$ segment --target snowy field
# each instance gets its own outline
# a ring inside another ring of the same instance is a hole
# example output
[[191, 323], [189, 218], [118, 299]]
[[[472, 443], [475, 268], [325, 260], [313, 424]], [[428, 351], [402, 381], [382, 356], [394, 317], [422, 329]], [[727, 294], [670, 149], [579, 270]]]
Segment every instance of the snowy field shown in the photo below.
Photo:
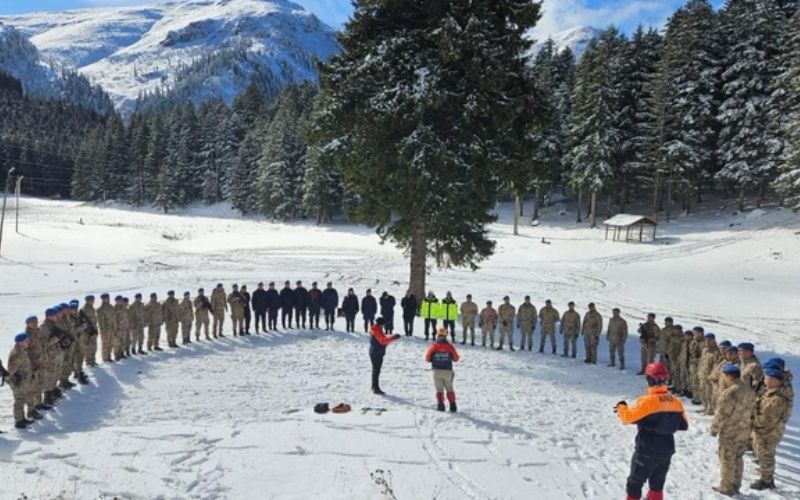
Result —
[[[643, 393], [643, 379], [632, 376], [639, 367], [637, 338], [628, 339], [626, 372], [605, 367], [607, 347], [603, 338], [597, 367], [578, 362], [550, 355], [463, 348], [455, 379], [460, 412], [454, 415], [433, 412], [433, 389], [417, 324], [417, 339], [402, 339], [389, 347], [382, 382], [386, 398], [370, 394], [366, 335], [299, 331], [197, 344], [88, 371], [93, 384], [72, 391], [47, 418], [26, 431], [13, 431], [10, 390], [0, 392], [0, 498], [170, 498], [513, 499], [623, 498], [635, 427], [621, 427], [612, 411], [614, 403]], [[671, 315], [683, 326], [704, 325], [721, 339], [755, 342], [761, 360], [776, 354], [784, 357], [796, 375], [800, 370], [800, 216], [775, 208], [735, 215], [720, 202], [706, 205], [705, 212], [662, 225], [656, 245], [605, 242], [602, 230], [590, 230], [553, 208], [539, 227], [523, 226], [520, 237], [512, 237], [508, 211], [492, 229], [498, 252], [478, 271], [432, 271], [428, 284], [440, 297], [450, 289], [458, 301], [471, 292], [480, 305], [509, 293], [516, 305], [529, 293], [539, 308], [548, 297], [561, 312], [572, 299], [582, 314], [591, 300], [607, 319], [613, 306], [620, 306], [632, 332], [648, 311]], [[46, 306], [90, 293], [124, 294], [209, 289], [218, 282], [254, 285], [259, 281], [334, 281], [341, 294], [352, 285], [362, 297], [365, 288], [391, 291], [399, 300], [407, 284], [407, 266], [401, 251], [380, 243], [369, 229], [341, 225], [319, 228], [309, 224], [286, 225], [239, 218], [220, 209], [195, 209], [169, 216], [63, 202], [22, 199], [20, 235], [7, 220], [0, 263], [0, 348], [4, 359], [27, 314], [41, 314]], [[668, 499], [718, 498], [709, 488], [719, 481], [715, 441], [708, 433], [709, 420], [690, 407], [690, 431], [680, 434], [666, 491]], [[797, 403], [778, 457], [777, 492], [757, 493], [746, 488], [756, 477], [751, 458], [746, 459], [744, 498], [800, 498], [800, 414]], [[311, 410], [317, 402], [351, 403], [353, 413], [318, 415]], [[364, 407], [386, 407], [383, 415], [361, 412]]]

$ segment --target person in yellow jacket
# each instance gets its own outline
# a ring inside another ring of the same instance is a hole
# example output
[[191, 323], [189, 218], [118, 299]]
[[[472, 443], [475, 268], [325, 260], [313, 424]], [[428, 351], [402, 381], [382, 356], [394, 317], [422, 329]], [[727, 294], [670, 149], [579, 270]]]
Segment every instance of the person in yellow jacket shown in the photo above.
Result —
[[448, 331], [451, 337], [451, 341], [455, 343], [455, 323], [458, 316], [458, 304], [454, 299], [451, 292], [449, 290], [444, 298], [439, 305], [439, 317], [442, 319], [444, 328]]
[[440, 304], [433, 291], [429, 291], [425, 299], [422, 300], [420, 304], [420, 317], [422, 317], [424, 321], [424, 325], [425, 339], [428, 340], [432, 339], [435, 340], [436, 334], [437, 320], [440, 314]]

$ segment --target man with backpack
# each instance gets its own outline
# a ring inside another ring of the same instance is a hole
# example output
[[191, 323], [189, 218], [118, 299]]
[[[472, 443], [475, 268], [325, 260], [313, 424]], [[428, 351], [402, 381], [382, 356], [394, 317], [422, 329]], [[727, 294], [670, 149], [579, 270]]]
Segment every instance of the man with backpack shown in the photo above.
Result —
[[445, 390], [451, 413], [457, 411], [456, 402], [456, 398], [453, 386], [454, 373], [453, 370], [453, 363], [459, 361], [459, 355], [454, 346], [447, 339], [448, 332], [446, 328], [440, 327], [437, 332], [436, 339], [427, 349], [424, 357], [425, 361], [430, 363], [433, 371], [433, 378], [436, 391], [437, 407], [437, 411], [445, 411]]

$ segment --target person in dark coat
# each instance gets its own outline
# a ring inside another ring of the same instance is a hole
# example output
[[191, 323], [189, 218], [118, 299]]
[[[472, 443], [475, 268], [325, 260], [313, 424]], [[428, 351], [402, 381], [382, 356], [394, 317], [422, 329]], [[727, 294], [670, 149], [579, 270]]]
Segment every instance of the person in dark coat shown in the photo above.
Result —
[[278, 291], [276, 290], [274, 282], [269, 282], [268, 289], [266, 292], [266, 300], [269, 322], [269, 329], [273, 331], [277, 330], [277, 323], [278, 313], [281, 306], [281, 300]]
[[384, 319], [379, 317], [374, 325], [371, 325], [370, 332], [370, 346], [369, 353], [372, 366], [372, 390], [374, 394], [379, 395], [386, 394], [380, 389], [379, 379], [386, 350], [386, 346], [400, 338], [400, 334], [390, 335], [385, 334], [383, 330]]
[[311, 288], [308, 292], [309, 298], [309, 325], [311, 329], [319, 329], [319, 324], [321, 309], [322, 292], [318, 289], [317, 282], [313, 282]]
[[321, 305], [323, 310], [324, 310], [325, 316], [326, 331], [333, 329], [337, 307], [339, 303], [339, 299], [337, 290], [333, 286], [331, 282], [328, 282], [326, 288], [322, 293]]
[[370, 328], [374, 323], [377, 312], [377, 302], [372, 293], [371, 289], [367, 289], [365, 297], [361, 300], [361, 311], [364, 322], [364, 331], [368, 333]]
[[262, 331], [266, 333], [267, 329], [266, 316], [268, 305], [267, 292], [264, 288], [264, 283], [261, 282], [257, 284], [257, 289], [253, 292], [251, 302], [253, 310], [255, 314], [255, 331], [257, 335], [259, 331], [259, 324], [261, 325]]
[[242, 303], [244, 310], [244, 335], [250, 335], [250, 327], [252, 315], [250, 306], [251, 302], [251, 295], [247, 289], [247, 285], [242, 285], [240, 289], [240, 294], [242, 297]]
[[346, 331], [354, 334], [354, 327], [355, 317], [359, 310], [359, 303], [358, 298], [355, 294], [353, 289], [349, 288], [347, 294], [342, 302], [342, 310], [346, 320]]
[[379, 301], [380, 305], [380, 315], [384, 318], [385, 324], [384, 328], [386, 332], [390, 334], [394, 333], [394, 310], [396, 303], [395, 298], [386, 291], [384, 291]]
[[285, 280], [284, 287], [280, 293], [280, 302], [282, 326], [285, 330], [287, 327], [287, 318], [288, 320], [288, 328], [292, 328], [292, 321], [293, 317], [295, 296], [294, 292], [290, 287], [290, 282]]
[[401, 300], [401, 306], [403, 313], [403, 317], [404, 331], [406, 336], [409, 337], [413, 336], [414, 319], [417, 313], [418, 304], [416, 298], [412, 293], [410, 289], [408, 289], [405, 295]]
[[305, 329], [306, 327], [307, 310], [309, 306], [310, 299], [308, 290], [304, 288], [301, 281], [297, 281], [294, 291], [294, 304], [296, 317], [295, 318], [296, 326], [301, 329], [301, 319], [302, 321], [302, 328]]

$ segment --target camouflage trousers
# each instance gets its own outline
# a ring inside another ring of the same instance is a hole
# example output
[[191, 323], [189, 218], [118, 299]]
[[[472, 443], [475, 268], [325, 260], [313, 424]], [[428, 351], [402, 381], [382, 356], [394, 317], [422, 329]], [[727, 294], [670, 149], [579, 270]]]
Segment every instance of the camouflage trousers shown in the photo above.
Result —
[[174, 322], [170, 321], [165, 323], [165, 329], [167, 337], [168, 345], [175, 345], [177, 339], [178, 329], [178, 322]]
[[673, 386], [677, 390], [687, 390], [685, 379], [684, 381], [684, 373], [685, 369], [684, 364], [679, 362], [675, 370], [670, 374]]
[[100, 335], [101, 337], [101, 358], [103, 362], [109, 362], [111, 358], [113, 339], [115, 335], [114, 332], [108, 331], [101, 331]]
[[114, 332], [112, 346], [113, 344], [113, 348], [114, 358], [118, 360], [122, 359], [124, 355], [124, 347], [126, 340], [125, 340], [129, 333], [127, 329], [119, 329]]
[[65, 386], [69, 381], [69, 377], [72, 373], [74, 368], [74, 360], [77, 342], [73, 342], [70, 347], [62, 352], [59, 376], [59, 380], [62, 386]]
[[499, 331], [499, 346], [503, 347], [505, 340], [508, 339], [509, 346], [513, 348], [513, 326], [509, 325], [505, 326], [501, 324]]
[[584, 346], [586, 354], [586, 361], [593, 364], [597, 364], [597, 352], [599, 340], [598, 338], [598, 334], [591, 333], [589, 334], [584, 334]]
[[92, 366], [96, 364], [97, 343], [98, 339], [98, 335], [88, 335], [88, 334], [84, 336], [84, 358], [86, 364]]
[[196, 317], [195, 326], [195, 336], [198, 341], [200, 338], [201, 326], [203, 327], [204, 333], [206, 339], [210, 339], [209, 332], [209, 320], [208, 315], [201, 315], [199, 313]]
[[43, 395], [44, 391], [48, 390], [47, 384], [48, 376], [47, 370], [43, 366], [38, 368], [34, 369], [34, 375], [32, 383], [32, 388], [34, 404], [38, 404], [43, 403]]
[[148, 351], [159, 347], [160, 333], [160, 325], [148, 325], [147, 332], [147, 343]]
[[577, 343], [578, 333], [563, 333], [563, 354], [566, 356], [570, 356], [575, 357], [577, 354]]
[[481, 331], [482, 343], [485, 347], [487, 341], [487, 337], [489, 338], [491, 347], [494, 347], [495, 337], [495, 328], [481, 327]]
[[641, 370], [643, 373], [647, 365], [655, 360], [655, 345], [648, 343], [641, 343], [640, 346], [641, 366]]
[[180, 327], [181, 325], [181, 332], [183, 344], [189, 342], [191, 339], [192, 321], [182, 321]]
[[122, 343], [122, 350], [124, 355], [129, 356], [131, 351], [131, 346], [133, 342], [133, 328], [129, 327], [123, 332]]
[[670, 360], [666, 354], [667, 353], [659, 352], [657, 354], [658, 360], [667, 370], [671, 372], [671, 365]]
[[691, 363], [689, 369], [690, 386], [692, 393], [694, 401], [701, 401], [701, 392], [700, 381], [697, 373], [698, 369], [698, 363]]
[[743, 473], [743, 456], [747, 448], [749, 435], [746, 439], [737, 439], [720, 436], [719, 449], [718, 451], [720, 464], [720, 485], [722, 490], [731, 492], [738, 491], [741, 485]]
[[25, 410], [26, 405], [28, 409], [28, 415], [34, 408], [34, 394], [32, 381], [29, 380], [18, 386], [11, 384], [11, 388], [13, 397], [13, 415], [15, 422], [18, 422], [24, 420], [26, 415]]
[[225, 317], [223, 312], [213, 312], [213, 318], [212, 333], [215, 338], [223, 334], [223, 329]]
[[612, 366], [616, 365], [616, 358], [619, 357], [619, 365], [620, 369], [625, 368], [625, 354], [624, 352], [625, 344], [621, 342], [613, 342], [609, 341], [609, 361]]
[[555, 329], [543, 328], [540, 333], [540, 349], [544, 349], [546, 345], [546, 341], [549, 339], [552, 352], [556, 352], [556, 342]]
[[243, 331], [244, 313], [243, 308], [242, 310], [236, 309], [232, 309], [231, 312], [232, 329], [234, 337], [238, 334]]
[[764, 433], [754, 432], [752, 438], [754, 453], [757, 460], [759, 476], [762, 481], [771, 483], [774, 479], [776, 449], [782, 438], [784, 428], [782, 424], [780, 428], [768, 433]]
[[82, 332], [77, 338], [73, 345], [72, 364], [73, 375], [76, 377], [83, 373], [83, 368], [85, 357], [85, 337], [88, 335]]
[[57, 388], [62, 368], [62, 363], [63, 357], [60, 351], [56, 351], [50, 359], [50, 363], [46, 375], [45, 386], [47, 391], [49, 391]]
[[714, 414], [715, 407], [715, 403], [714, 390], [713, 385], [707, 380], [701, 380], [700, 383], [701, 394], [701, 398], [703, 403], [703, 410], [706, 414], [710, 415]]
[[468, 331], [469, 333], [470, 342], [474, 343], [475, 339], [475, 318], [463, 318], [462, 321], [462, 343], [467, 343]]
[[535, 327], [529, 325], [523, 324], [519, 326], [520, 336], [520, 349], [526, 349], [524, 348], [532, 349], [533, 343], [533, 338]]
[[136, 351], [142, 351], [144, 344], [144, 326], [138, 326], [131, 329], [131, 350], [135, 352]]

